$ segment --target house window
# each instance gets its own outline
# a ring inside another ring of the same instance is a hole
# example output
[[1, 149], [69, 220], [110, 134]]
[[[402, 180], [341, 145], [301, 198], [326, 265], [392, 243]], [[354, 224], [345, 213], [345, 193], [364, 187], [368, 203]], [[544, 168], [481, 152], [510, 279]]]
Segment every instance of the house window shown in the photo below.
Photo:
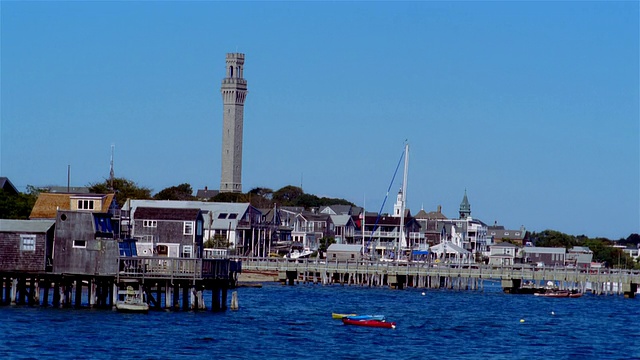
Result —
[[79, 210], [93, 210], [94, 208], [94, 200], [78, 200], [78, 206], [77, 206]]
[[36, 235], [20, 235], [20, 250], [23, 251], [35, 251]]
[[86, 240], [74, 240], [73, 243], [73, 248], [86, 248]]
[[197, 221], [196, 226], [196, 235], [198, 236], [202, 236], [203, 234], [203, 222], [201, 221]]
[[157, 227], [157, 221], [155, 220], [143, 220], [143, 227], [148, 227], [153, 228]]
[[228, 220], [229, 219], [235, 219], [237, 218], [237, 214], [233, 213], [229, 214]]
[[226, 219], [228, 214], [226, 213], [221, 213], [218, 215], [218, 219]]
[[183, 227], [183, 234], [186, 235], [193, 235], [193, 231], [194, 223], [193, 221], [185, 221]]
[[193, 247], [190, 245], [184, 245], [182, 249], [182, 253], [181, 257], [186, 258], [191, 258], [193, 253]]

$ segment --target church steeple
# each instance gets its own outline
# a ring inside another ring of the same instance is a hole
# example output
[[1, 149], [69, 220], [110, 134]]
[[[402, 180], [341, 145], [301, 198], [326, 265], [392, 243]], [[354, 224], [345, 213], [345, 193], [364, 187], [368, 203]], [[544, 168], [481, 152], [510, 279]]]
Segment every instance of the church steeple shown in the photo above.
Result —
[[402, 189], [400, 189], [397, 196], [397, 200], [395, 204], [394, 205], [394, 212], [393, 217], [401, 217], [402, 207], [403, 196]]
[[465, 219], [471, 215], [471, 208], [470, 204], [468, 200], [466, 189], [465, 190], [465, 191], [463, 199], [460, 205], [459, 216], [460, 219]]

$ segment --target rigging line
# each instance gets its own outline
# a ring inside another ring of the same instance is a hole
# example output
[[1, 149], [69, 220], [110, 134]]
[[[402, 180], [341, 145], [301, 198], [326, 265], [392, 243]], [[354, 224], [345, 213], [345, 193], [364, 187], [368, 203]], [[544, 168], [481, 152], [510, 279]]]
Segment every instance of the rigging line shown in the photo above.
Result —
[[[368, 248], [370, 243], [371, 243], [373, 236], [373, 235], [377, 229], [380, 217], [385, 204], [388, 197], [388, 195], [394, 182], [396, 176], [400, 165], [405, 155], [405, 152], [403, 148], [403, 150], [395, 170], [394, 174], [390, 183], [384, 199], [382, 203], [381, 207], [377, 215], [377, 216], [373, 229], [366, 247]], [[366, 216], [366, 209], [365, 211], [365, 218]]]

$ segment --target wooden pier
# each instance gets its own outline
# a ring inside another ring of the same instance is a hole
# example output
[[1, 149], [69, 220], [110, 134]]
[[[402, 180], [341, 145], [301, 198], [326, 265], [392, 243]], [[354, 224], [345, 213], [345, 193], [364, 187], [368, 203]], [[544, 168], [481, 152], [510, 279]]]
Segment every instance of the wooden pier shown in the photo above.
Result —
[[[22, 305], [84, 308], [83, 307], [112, 309], [129, 285], [134, 285], [144, 293], [151, 309], [197, 310], [209, 309], [213, 311], [227, 310], [227, 291], [237, 285], [237, 275], [241, 270], [241, 263], [235, 260], [223, 259], [178, 258], [156, 257], [118, 257], [117, 264], [119, 271], [108, 274], [91, 275], [83, 274], [58, 274], [50, 272], [35, 273], [31, 272], [8, 271], [0, 272], [0, 280], [3, 288], [0, 294], [0, 305]], [[211, 290], [211, 300], [205, 299], [204, 290]]]
[[244, 270], [267, 271], [277, 271], [280, 282], [292, 285], [296, 282], [369, 286], [386, 286], [398, 289], [407, 287], [424, 288], [442, 288], [462, 290], [475, 290], [482, 289], [484, 280], [500, 281], [504, 291], [508, 293], [517, 293], [526, 282], [542, 287], [550, 280], [561, 289], [575, 289], [585, 292], [589, 291], [598, 295], [623, 295], [629, 298], [635, 297], [640, 283], [640, 270], [604, 269], [540, 268], [526, 264], [518, 264], [511, 266], [502, 266], [479, 264], [455, 264], [411, 262], [353, 261], [319, 261], [315, 259], [293, 260], [278, 258], [253, 258], [242, 257], [242, 266]]

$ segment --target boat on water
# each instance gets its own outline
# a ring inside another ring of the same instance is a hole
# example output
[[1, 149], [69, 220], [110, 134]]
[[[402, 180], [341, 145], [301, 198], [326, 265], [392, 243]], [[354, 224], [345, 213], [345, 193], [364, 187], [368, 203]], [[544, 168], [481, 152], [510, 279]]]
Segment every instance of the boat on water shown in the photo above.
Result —
[[120, 312], [139, 313], [146, 313], [149, 309], [149, 305], [144, 301], [143, 297], [138, 293], [130, 286], [127, 288], [124, 300], [118, 300], [115, 305], [116, 310]]
[[583, 294], [577, 291], [565, 290], [545, 290], [547, 291], [536, 293], [534, 293], [534, 296], [546, 297], [559, 298], [563, 298], [567, 297], [574, 298], [581, 297], [582, 295]]
[[342, 319], [343, 324], [347, 325], [351, 325], [369, 327], [384, 328], [388, 328], [395, 329], [397, 323], [393, 322], [387, 322], [383, 320], [355, 320], [348, 318], [350, 317], [346, 317]]
[[347, 319], [352, 320], [357, 320], [355, 321], [362, 320], [367, 320], [384, 321], [386, 316], [382, 315], [354, 315], [352, 316], [346, 316]]
[[335, 319], [341, 319], [346, 317], [355, 316], [357, 315], [355, 314], [346, 314], [336, 313], [332, 313], [332, 318]]

